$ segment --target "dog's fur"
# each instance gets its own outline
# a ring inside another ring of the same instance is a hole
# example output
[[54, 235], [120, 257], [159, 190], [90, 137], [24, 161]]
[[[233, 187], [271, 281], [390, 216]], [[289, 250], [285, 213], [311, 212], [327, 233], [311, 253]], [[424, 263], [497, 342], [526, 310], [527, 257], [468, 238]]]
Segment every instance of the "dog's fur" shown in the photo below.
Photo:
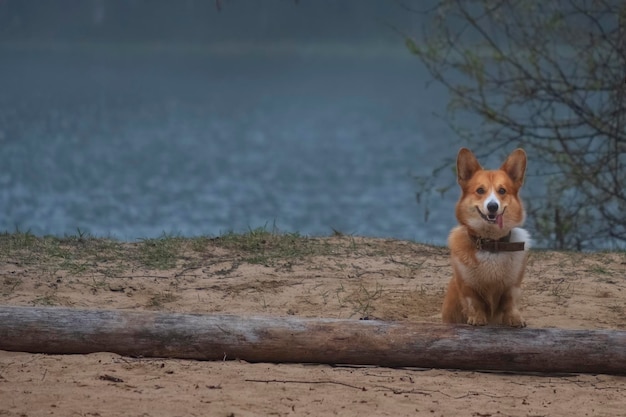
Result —
[[[442, 318], [445, 323], [460, 323], [474, 325], [501, 324], [523, 328], [526, 324], [517, 308], [530, 242], [529, 234], [523, 229], [519, 228], [525, 220], [525, 212], [519, 196], [519, 190], [523, 183], [526, 166], [526, 153], [521, 149], [514, 150], [498, 170], [484, 170], [470, 149], [461, 148], [457, 158], [457, 177], [462, 193], [456, 207], [456, 215], [459, 225], [451, 231], [448, 241], [453, 272], [442, 307]], [[520, 251], [482, 251], [480, 242], [507, 239], [511, 242], [524, 242], [524, 249]]]

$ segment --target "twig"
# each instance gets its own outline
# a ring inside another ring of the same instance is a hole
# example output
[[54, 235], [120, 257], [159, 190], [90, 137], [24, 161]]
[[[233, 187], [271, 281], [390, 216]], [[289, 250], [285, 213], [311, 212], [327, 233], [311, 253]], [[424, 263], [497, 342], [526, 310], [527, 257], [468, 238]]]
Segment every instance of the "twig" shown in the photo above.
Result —
[[176, 278], [187, 275], [185, 273], [192, 270], [200, 269], [203, 267], [187, 267], [189, 268], [185, 268], [179, 272], [174, 275], [174, 278]]
[[99, 377], [98, 379], [111, 382], [118, 383], [124, 382], [124, 380], [120, 378], [111, 375], [105, 374], [100, 376]]
[[169, 278], [168, 276], [150, 275], [119, 275], [117, 276], [111, 276], [110, 278], [126, 279], [141, 278], [145, 278], [164, 279], [162, 280]]
[[353, 385], [338, 381], [327, 380], [317, 381], [288, 380], [279, 380], [275, 379], [273, 380], [251, 379], [246, 379], [245, 382], [269, 383], [283, 383], [306, 384], [331, 384], [344, 386], [362, 391], [367, 391], [366, 387], [361, 387]]
[[465, 394], [459, 396], [455, 396], [439, 390], [419, 389], [411, 389], [407, 390], [381, 385], [376, 385], [375, 388], [377, 388], [391, 391], [394, 394], [418, 394], [430, 396], [434, 394], [439, 394], [449, 398], [456, 399], [461, 399], [466, 398], [472, 396], [484, 396], [492, 398], [500, 399], [504, 398], [523, 399], [529, 398], [527, 396], [523, 396], [517, 397], [518, 396], [500, 395], [494, 395], [494, 394], [471, 391]]
[[401, 394], [419, 394], [427, 396], [432, 396], [433, 392], [448, 396], [444, 393], [439, 391], [423, 390], [411, 389], [407, 390], [379, 385], [378, 385], [374, 387], [377, 388], [391, 391], [394, 394], [400, 395]]

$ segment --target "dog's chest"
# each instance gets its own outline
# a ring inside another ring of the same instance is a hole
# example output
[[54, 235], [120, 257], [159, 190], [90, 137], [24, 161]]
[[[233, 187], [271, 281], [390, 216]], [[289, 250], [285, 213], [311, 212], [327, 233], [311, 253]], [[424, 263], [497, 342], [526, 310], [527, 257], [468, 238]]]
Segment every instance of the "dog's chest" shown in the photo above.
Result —
[[458, 259], [453, 259], [453, 262], [460, 273], [462, 280], [468, 285], [477, 289], [481, 288], [495, 286], [500, 287], [510, 287], [516, 284], [519, 278], [525, 263], [526, 251], [512, 252], [500, 252], [496, 253], [484, 251], [481, 251], [476, 254], [477, 262], [475, 265], [466, 265]]
[[526, 254], [524, 251], [514, 252], [497, 252], [479, 251], [476, 255], [478, 262], [476, 266], [472, 267], [467, 267], [463, 278], [469, 285], [476, 286], [483, 286], [486, 284], [499, 284], [508, 287], [516, 283], [524, 266]]

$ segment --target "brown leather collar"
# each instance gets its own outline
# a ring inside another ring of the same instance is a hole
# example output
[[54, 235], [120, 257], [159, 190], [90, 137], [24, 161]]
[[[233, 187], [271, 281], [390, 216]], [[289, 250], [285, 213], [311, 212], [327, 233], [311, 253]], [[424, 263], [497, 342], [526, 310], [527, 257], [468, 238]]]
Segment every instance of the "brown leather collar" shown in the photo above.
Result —
[[478, 237], [470, 234], [470, 237], [475, 244], [478, 250], [483, 250], [491, 252], [512, 251], [523, 251], [525, 246], [525, 242], [510, 242], [511, 233], [509, 231], [509, 234], [502, 238], [497, 240], [485, 238]]

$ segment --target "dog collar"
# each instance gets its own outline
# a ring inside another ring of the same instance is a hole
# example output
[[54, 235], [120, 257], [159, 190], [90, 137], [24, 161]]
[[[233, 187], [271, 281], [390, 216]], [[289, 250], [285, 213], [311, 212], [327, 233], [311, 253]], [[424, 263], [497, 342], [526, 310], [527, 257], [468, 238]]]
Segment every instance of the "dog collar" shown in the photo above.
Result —
[[525, 242], [510, 242], [511, 232], [502, 238], [498, 239], [492, 239], [477, 237], [479, 236], [469, 235], [475, 244], [478, 250], [484, 250], [489, 252], [516, 251], [523, 251], [525, 247]]

